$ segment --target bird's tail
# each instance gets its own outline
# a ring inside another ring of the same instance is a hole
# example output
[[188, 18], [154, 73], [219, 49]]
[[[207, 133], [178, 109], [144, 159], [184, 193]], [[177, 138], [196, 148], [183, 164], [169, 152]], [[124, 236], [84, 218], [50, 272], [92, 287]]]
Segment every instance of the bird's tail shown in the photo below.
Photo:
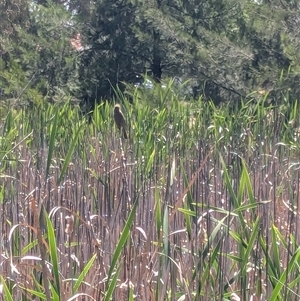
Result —
[[128, 138], [127, 133], [124, 127], [123, 126], [123, 131], [124, 139], [127, 139]]

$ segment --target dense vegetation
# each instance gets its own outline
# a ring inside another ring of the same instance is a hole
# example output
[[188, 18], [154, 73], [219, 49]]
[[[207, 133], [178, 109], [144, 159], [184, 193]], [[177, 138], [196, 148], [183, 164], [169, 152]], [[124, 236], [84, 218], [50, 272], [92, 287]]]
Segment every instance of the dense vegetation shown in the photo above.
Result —
[[[134, 300], [148, 301], [177, 300], [299, 300], [299, 164], [300, 107], [298, 99], [299, 44], [298, 13], [299, 3], [295, 1], [256, 1], [140, 0], [52, 1], [0, 0], [0, 297], [5, 300]], [[129, 140], [123, 139], [113, 122], [113, 104], [120, 102], [128, 125]]]
[[2, 108], [0, 150], [1, 256], [1, 288], [6, 300], [71, 300], [84, 298], [91, 300], [232, 300], [299, 300], [299, 239], [298, 235], [299, 189], [299, 103], [268, 106], [263, 98], [256, 104], [244, 102], [241, 108], [233, 108], [228, 105], [218, 109], [210, 102], [199, 101], [187, 104], [174, 98], [170, 103], [163, 94], [166, 90], [162, 88], [160, 102], [154, 109], [135, 98], [132, 106], [123, 98], [125, 118], [130, 121], [129, 140], [124, 140], [113, 124], [111, 105], [103, 103], [94, 110], [90, 122], [83, 121], [79, 109], [67, 103], [16, 110]]
[[0, 11], [5, 12], [0, 20], [0, 86], [2, 90], [2, 98], [15, 100], [20, 98], [27, 103], [39, 103], [46, 100], [53, 102], [60, 101], [70, 97], [88, 108], [103, 97], [109, 98], [117, 84], [123, 91], [125, 83], [136, 83], [136, 76], [147, 74], [159, 82], [167, 78], [177, 77], [184, 81], [188, 80], [187, 97], [197, 98], [201, 95], [217, 103], [230, 100], [238, 101], [255, 91], [262, 94], [269, 92], [270, 100], [283, 95], [281, 91], [289, 87], [291, 96], [297, 96], [299, 92], [299, 50], [298, 1], [281, 1], [253, 0], [229, 1], [214, 0], [205, 2], [197, 0], [148, 0], [104, 0], [90, 1], [74, 0], [70, 1], [56, 0], [52, 2], [41, 0], [29, 2], [25, 0], [8, 1], [0, 1]]

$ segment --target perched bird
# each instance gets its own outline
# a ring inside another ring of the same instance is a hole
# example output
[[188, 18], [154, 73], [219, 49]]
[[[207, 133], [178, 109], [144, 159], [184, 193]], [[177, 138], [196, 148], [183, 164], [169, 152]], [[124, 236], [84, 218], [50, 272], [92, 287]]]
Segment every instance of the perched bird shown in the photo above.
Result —
[[120, 108], [122, 107], [118, 104], [116, 104], [114, 108], [114, 119], [117, 126], [119, 130], [123, 130], [124, 139], [127, 139], [128, 135], [127, 137], [126, 126], [126, 122], [123, 114]]

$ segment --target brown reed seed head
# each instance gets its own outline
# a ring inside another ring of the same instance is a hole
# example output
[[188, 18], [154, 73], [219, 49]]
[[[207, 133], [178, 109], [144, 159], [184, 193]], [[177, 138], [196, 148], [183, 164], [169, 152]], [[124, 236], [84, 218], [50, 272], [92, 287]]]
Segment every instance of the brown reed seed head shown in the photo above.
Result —
[[126, 126], [126, 122], [123, 114], [121, 110], [121, 106], [118, 104], [116, 104], [114, 108], [114, 119], [116, 124], [118, 128], [118, 129], [123, 131], [124, 139], [127, 139], [128, 135], [127, 137]]

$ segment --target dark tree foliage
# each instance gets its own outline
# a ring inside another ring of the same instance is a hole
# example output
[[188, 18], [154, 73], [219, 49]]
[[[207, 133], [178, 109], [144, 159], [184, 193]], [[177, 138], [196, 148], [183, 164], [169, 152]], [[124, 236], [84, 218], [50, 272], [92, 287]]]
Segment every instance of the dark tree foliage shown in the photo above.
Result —
[[24, 100], [28, 103], [33, 103], [43, 101], [54, 101], [65, 96], [74, 94], [78, 87], [77, 76], [76, 55], [74, 49], [71, 47], [70, 40], [73, 34], [71, 15], [60, 5], [55, 5], [48, 3], [47, 7], [40, 5], [31, 4], [31, 8], [27, 7], [30, 12], [30, 17], [25, 24], [14, 23], [14, 35], [2, 35], [2, 55], [0, 58], [0, 84], [3, 90], [4, 97], [12, 100], [19, 101]]
[[137, 75], [148, 73], [158, 84], [166, 78], [177, 77], [189, 81], [189, 88], [195, 98], [201, 95], [217, 102], [242, 99], [255, 90], [258, 96], [269, 92], [276, 100], [287, 88], [295, 98], [298, 94], [300, 32], [299, 31], [299, 2], [279, 0], [272, 1], [258, 0], [225, 1], [217, 0], [206, 1], [198, 0], [101, 0], [91, 1], [73, 0], [69, 1], [57, 0], [53, 2], [38, 0], [33, 2], [1, 0], [0, 9], [7, 9], [11, 12], [0, 19], [0, 56], [0, 83], [5, 92], [6, 98], [27, 94], [27, 100], [36, 94], [42, 99], [57, 101], [63, 95], [68, 95], [89, 106], [102, 99], [111, 97], [117, 87], [123, 89], [127, 86], [122, 83], [135, 83]]
[[79, 71], [79, 78], [81, 90], [81, 96], [86, 102], [91, 103], [98, 99], [110, 97], [114, 89], [120, 82], [128, 80], [135, 69], [139, 72], [141, 64], [136, 60], [136, 55], [134, 47], [136, 40], [130, 25], [134, 23], [135, 15], [135, 11], [134, 7], [130, 2], [123, 0], [117, 1], [102, 1], [96, 3], [91, 16], [90, 22], [84, 24], [82, 31], [84, 49], [80, 54], [79, 58], [81, 67]]

